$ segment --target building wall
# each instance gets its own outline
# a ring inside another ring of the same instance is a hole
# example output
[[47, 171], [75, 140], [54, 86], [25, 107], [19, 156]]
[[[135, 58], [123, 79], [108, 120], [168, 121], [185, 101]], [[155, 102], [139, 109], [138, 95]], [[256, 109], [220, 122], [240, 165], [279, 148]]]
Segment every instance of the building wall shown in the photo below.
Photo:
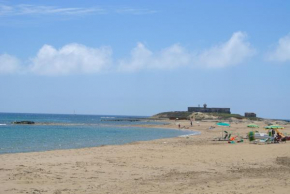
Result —
[[231, 111], [230, 113], [230, 108], [212, 108], [196, 107], [188, 107], [188, 112], [201, 112], [216, 113], [229, 113], [230, 115]]

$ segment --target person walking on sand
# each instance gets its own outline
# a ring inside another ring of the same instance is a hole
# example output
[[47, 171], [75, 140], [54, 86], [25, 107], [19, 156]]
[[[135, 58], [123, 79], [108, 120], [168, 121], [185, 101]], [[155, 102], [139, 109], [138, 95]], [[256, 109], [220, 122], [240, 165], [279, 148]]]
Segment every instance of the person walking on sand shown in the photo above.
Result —
[[193, 124], [192, 119], [190, 123], [191, 123], [191, 126], [193, 126]]

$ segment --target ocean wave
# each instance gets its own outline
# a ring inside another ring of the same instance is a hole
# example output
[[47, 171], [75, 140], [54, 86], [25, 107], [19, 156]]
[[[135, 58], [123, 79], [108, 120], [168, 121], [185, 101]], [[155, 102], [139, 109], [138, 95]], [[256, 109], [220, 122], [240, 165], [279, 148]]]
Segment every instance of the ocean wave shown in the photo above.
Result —
[[7, 124], [0, 124], [0, 127], [2, 125], [3, 126]]
[[100, 117], [103, 118], [116, 118], [114, 117]]

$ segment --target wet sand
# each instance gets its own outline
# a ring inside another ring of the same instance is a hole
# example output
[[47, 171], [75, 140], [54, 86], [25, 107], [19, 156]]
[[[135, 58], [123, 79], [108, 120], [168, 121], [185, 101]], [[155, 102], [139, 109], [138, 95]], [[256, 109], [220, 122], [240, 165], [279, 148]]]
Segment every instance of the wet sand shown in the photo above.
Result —
[[[229, 128], [215, 126], [215, 122], [195, 122], [191, 128], [189, 121], [178, 121], [182, 127], [202, 132], [198, 136], [181, 137], [141, 142], [136, 142], [124, 145], [68, 150], [62, 150], [42, 152], [0, 155], [0, 193], [10, 194], [19, 193], [29, 193], [33, 194], [44, 193], [64, 194], [79, 193], [88, 193], [92, 194], [105, 193], [118, 193], [123, 194], [132, 193], [162, 193], [166, 194], [181, 193], [189, 194], [194, 193], [289, 193], [290, 187], [290, 142], [265, 145], [250, 144], [247, 140], [243, 143], [229, 144], [224, 141], [211, 141], [216, 137], [220, 137], [223, 130], [231, 131], [233, 135], [245, 136], [251, 129], [245, 126], [250, 122], [235, 123]], [[154, 127], [178, 128], [177, 123], [172, 123]], [[290, 134], [290, 127], [288, 123], [283, 131]], [[261, 127], [266, 125], [262, 122], [255, 122]], [[213, 129], [209, 129], [211, 125], [216, 127]], [[265, 132], [260, 127], [258, 131]]]

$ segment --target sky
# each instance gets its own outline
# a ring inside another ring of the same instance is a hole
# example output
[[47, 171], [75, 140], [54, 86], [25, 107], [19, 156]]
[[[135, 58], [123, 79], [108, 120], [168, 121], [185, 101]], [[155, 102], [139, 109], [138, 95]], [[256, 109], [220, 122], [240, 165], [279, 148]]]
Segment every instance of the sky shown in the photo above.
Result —
[[186, 111], [188, 107], [206, 104], [210, 107], [218, 107], [231, 108], [232, 113], [243, 114], [247, 112], [255, 112], [259, 117], [268, 118], [290, 119], [290, 11], [290, 1], [270, 0], [253, 0], [249, 1], [227, 0], [212, 1], [192, 0], [175, 1], [171, 0], [154, 1], [150, 0], [109, 0], [105, 1], [89, 0], [52, 0], [48, 1], [40, 0], [0, 0], [0, 112], [42, 113], [114, 115], [130, 115], [147, 116], [168, 111]]

